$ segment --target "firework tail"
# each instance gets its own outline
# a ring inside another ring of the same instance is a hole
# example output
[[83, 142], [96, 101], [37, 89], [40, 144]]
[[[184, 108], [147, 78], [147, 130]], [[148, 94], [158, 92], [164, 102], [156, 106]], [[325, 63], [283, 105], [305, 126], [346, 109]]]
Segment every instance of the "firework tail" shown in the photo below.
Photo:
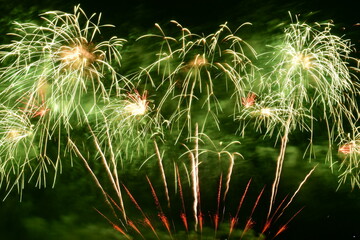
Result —
[[[90, 130], [93, 137], [96, 148], [101, 156], [102, 162], [105, 168], [110, 180], [117, 195], [119, 199], [120, 205], [121, 206], [124, 220], [126, 221], [127, 218], [126, 213], [123, 202], [121, 191], [118, 178], [117, 179], [117, 174], [116, 172], [114, 176], [113, 173], [112, 173], [108, 162], [105, 155], [100, 146], [98, 139], [95, 135], [90, 126], [89, 124], [89, 126]], [[112, 160], [114, 171], [115, 172], [117, 171], [116, 164], [114, 159], [112, 159]]]
[[[301, 182], [296, 190], [287, 203], [282, 209], [280, 208], [282, 207], [285, 202], [285, 200], [288, 198], [284, 198], [282, 202], [279, 205], [270, 218], [267, 219], [264, 227], [262, 231], [262, 234], [266, 232], [270, 227], [270, 225], [274, 222], [275, 222], [282, 216], [284, 212], [291, 203], [304, 184], [316, 168], [317, 166], [316, 164], [311, 170], [305, 177], [303, 181]], [[287, 223], [283, 225], [275, 235], [274, 238], [282, 232], [287, 228], [287, 224], [299, 213], [302, 209], [301, 209], [294, 215], [291, 218]], [[281, 209], [281, 212], [277, 215], [280, 209]], [[275, 216], [276, 216], [275, 220], [273, 220]]]
[[166, 228], [169, 234], [171, 239], [173, 239], [171, 231], [169, 222], [161, 207], [160, 203], [155, 190], [148, 176], [146, 176], [146, 178], [151, 189], [152, 194], [155, 202], [156, 207], [157, 207], [159, 212], [158, 215], [161, 221]]
[[252, 228], [255, 223], [252, 219], [253, 214], [257, 206], [264, 191], [265, 187], [264, 187], [259, 194], [256, 200], [256, 202], [255, 202], [250, 215], [247, 222], [245, 227], [240, 238], [241, 240], [245, 234], [248, 230]]
[[162, 158], [160, 154], [160, 152], [156, 141], [154, 138], [154, 145], [156, 153], [156, 157], [157, 156], [160, 169], [162, 178], [163, 180], [165, 192], [167, 200], [168, 206], [169, 210], [170, 208], [170, 200], [168, 188], [165, 173], [164, 168], [162, 162]]
[[234, 158], [235, 158], [234, 154], [229, 154], [229, 158], [230, 164], [229, 163], [228, 173], [226, 179], [226, 186], [223, 198], [223, 201], [225, 201], [226, 197], [230, 187], [230, 182], [232, 174], [234, 163]]
[[175, 165], [176, 167], [177, 180], [178, 184], [180, 197], [181, 199], [182, 209], [182, 213], [180, 215], [181, 219], [183, 222], [184, 226], [186, 230], [187, 233], [188, 231], [188, 223], [186, 213], [184, 198], [183, 193], [182, 187], [181, 180], [178, 167], [179, 166]]
[[149, 226], [152, 231], [157, 238], [158, 240], [159, 238], [159, 237], [155, 229], [150, 220], [143, 211], [139, 204], [138, 204], [136, 200], [131, 193], [123, 183], [122, 185], [126, 192], [135, 206], [140, 212], [144, 218], [144, 223]]
[[305, 176], [304, 180], [300, 183], [298, 187], [292, 196], [289, 201], [284, 207], [279, 215], [275, 221], [283, 214], [286, 208], [290, 205], [294, 198], [300, 190], [303, 185], [307, 180], [316, 168], [317, 166], [318, 165], [314, 166], [310, 172]]
[[281, 202], [270, 218], [267, 219], [264, 226], [262, 232], [260, 233], [264, 234], [270, 227], [273, 221], [273, 220], [277, 213], [278, 213], [285, 202], [288, 196], [286, 196]]
[[96, 211], [103, 217], [112, 225], [115, 230], [123, 234], [127, 239], [131, 240], [131, 238], [126, 234], [124, 230], [114, 223], [109, 219], [102, 213], [97, 209], [95, 208]]
[[127, 224], [128, 222], [128, 225], [138, 233], [142, 238], [143, 239], [145, 239], [141, 232], [140, 231], [132, 221], [128, 219]]
[[216, 236], [219, 224], [219, 215], [220, 205], [221, 197], [222, 181], [222, 174], [220, 175], [218, 191], [217, 196], [217, 207], [215, 215], [213, 216], [215, 231], [215, 239], [216, 237]]
[[269, 209], [268, 213], [267, 218], [269, 218], [272, 211], [272, 207], [274, 206], [275, 200], [277, 193], [278, 187], [280, 180], [285, 154], [286, 149], [288, 140], [289, 130], [291, 122], [291, 115], [289, 115], [289, 117], [286, 123], [284, 135], [281, 140], [281, 146], [279, 155], [277, 160], [277, 164], [274, 182], [273, 181], [272, 187], [270, 203]]
[[[193, 203], [193, 207], [192, 205], [193, 210], [193, 214], [195, 222], [194, 227], [195, 231], [199, 230], [198, 229], [199, 221], [199, 216], [202, 216], [201, 212], [202, 211], [198, 211], [200, 207], [200, 196], [199, 183], [198, 172], [198, 168], [199, 158], [198, 160], [199, 152], [199, 139], [198, 128], [198, 124], [196, 124], [195, 131], [195, 137], [194, 135], [195, 143], [195, 151], [189, 151], [189, 155], [191, 163], [191, 179], [192, 185]], [[200, 232], [202, 228], [200, 225]]]
[[287, 229], [287, 225], [301, 212], [303, 208], [302, 208], [292, 216], [283, 226], [281, 226], [274, 236], [273, 239], [275, 238], [281, 233]]
[[115, 216], [117, 216], [117, 215], [112, 205], [109, 200], [108, 196], [95, 174], [92, 170], [90, 166], [88, 165], [87, 161], [83, 156], [77, 147], [71, 139], [69, 137], [68, 141], [73, 150], [83, 161], [85, 166], [90, 173], [96, 184], [98, 186], [102, 193], [104, 197], [105, 201], [110, 207]]
[[248, 182], [244, 192], [241, 198], [238, 206], [237, 211], [234, 217], [232, 219], [231, 217], [230, 224], [230, 228], [228, 237], [230, 238], [230, 234], [231, 235], [233, 230], [237, 223], [239, 215], [240, 210], [244, 201], [246, 195], [248, 191], [250, 184], [252, 180], [251, 178]]

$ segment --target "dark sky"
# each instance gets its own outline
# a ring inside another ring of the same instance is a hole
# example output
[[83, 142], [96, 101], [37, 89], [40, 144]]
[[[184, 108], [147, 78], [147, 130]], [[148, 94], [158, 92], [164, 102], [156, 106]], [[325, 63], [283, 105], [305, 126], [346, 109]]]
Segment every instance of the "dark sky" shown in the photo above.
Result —
[[[254, 27], [254, 32], [265, 32], [274, 25], [285, 21], [289, 22], [289, 11], [292, 15], [300, 14], [300, 20], [308, 20], [308, 22], [333, 20], [338, 28], [346, 28], [339, 34], [345, 34], [354, 39], [353, 35], [359, 36], [360, 26], [353, 26], [360, 22], [360, 15], [357, 7], [355, 6], [356, 0], [343, 0], [336, 4], [329, 3], [333, 1], [317, 0], [294, 1], [280, 0], [237, 0], [205, 1], [201, 0], [165, 1], [148, 0], [144, 1], [136, 0], [101, 0], [97, 1], [79, 0], [70, 0], [66, 1], [60, 0], [16, 0], [12, 1], [6, 0], [0, 0], [1, 5], [0, 12], [3, 17], [0, 23], [12, 21], [15, 18], [24, 18], [23, 13], [30, 14], [29, 19], [46, 10], [61, 10], [67, 12], [72, 12], [73, 6], [80, 3], [81, 7], [89, 14], [94, 12], [102, 14], [103, 23], [110, 23], [117, 26], [117, 33], [125, 37], [134, 31], [140, 33], [152, 29], [155, 23], [163, 24], [167, 23], [171, 20], [176, 20], [184, 26], [198, 33], [212, 33], [221, 24], [225, 22], [236, 27], [245, 22], [251, 22]], [[10, 17], [4, 19], [4, 17], [10, 15]]]

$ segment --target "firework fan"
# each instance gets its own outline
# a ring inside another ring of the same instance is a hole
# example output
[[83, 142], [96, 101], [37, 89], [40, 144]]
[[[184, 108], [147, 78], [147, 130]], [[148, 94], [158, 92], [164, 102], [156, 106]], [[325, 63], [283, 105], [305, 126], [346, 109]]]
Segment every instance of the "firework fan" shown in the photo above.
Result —
[[[231, 142], [222, 146], [222, 141], [219, 145], [214, 142], [204, 133], [199, 133], [197, 125], [195, 125], [195, 134], [190, 140], [194, 147], [190, 147], [184, 144], [186, 150], [173, 165], [174, 183], [168, 183], [169, 176], [165, 175], [164, 166], [169, 164], [169, 158], [165, 152], [160, 150], [155, 142], [156, 155], [158, 159], [161, 177], [157, 178], [156, 185], [146, 176], [149, 187], [148, 197], [142, 189], [140, 197], [132, 193], [131, 189], [124, 184], [115, 184], [122, 187], [124, 193], [120, 203], [110, 197], [101, 185], [100, 187], [113, 209], [124, 213], [124, 202], [128, 213], [125, 220], [118, 224], [119, 219], [112, 221], [113, 217], [105, 216], [101, 211], [97, 210], [121, 235], [125, 239], [132, 239], [138, 237], [142, 239], [205, 239], [209, 238], [220, 239], [264, 239], [268, 237], [275, 238], [285, 230], [293, 219], [300, 211], [293, 213], [285, 223], [279, 223], [279, 219], [284, 219], [284, 213], [315, 168], [309, 172], [291, 197], [283, 199], [275, 211], [266, 217], [266, 213], [260, 214], [258, 209], [264, 202], [263, 196], [265, 188], [259, 190], [256, 197], [252, 199], [248, 194], [252, 180], [247, 183], [240, 193], [236, 190], [237, 206], [227, 206], [227, 197], [230, 192], [234, 198], [230, 185], [234, 182], [233, 173], [236, 158], [243, 157], [237, 152], [227, 151], [240, 142]], [[215, 159], [217, 169], [210, 174], [206, 170], [214, 164]], [[145, 204], [149, 208], [149, 196], [153, 199], [154, 204], [152, 209], [145, 208]], [[213, 204], [207, 193], [212, 192]], [[175, 187], [175, 192], [169, 190], [169, 186]], [[209, 189], [215, 184], [214, 193]], [[262, 214], [263, 221], [256, 219]], [[179, 207], [178, 212], [173, 206]], [[161, 201], [166, 199], [166, 205]], [[212, 209], [206, 209], [212, 205]], [[134, 207], [136, 211], [130, 209]]]

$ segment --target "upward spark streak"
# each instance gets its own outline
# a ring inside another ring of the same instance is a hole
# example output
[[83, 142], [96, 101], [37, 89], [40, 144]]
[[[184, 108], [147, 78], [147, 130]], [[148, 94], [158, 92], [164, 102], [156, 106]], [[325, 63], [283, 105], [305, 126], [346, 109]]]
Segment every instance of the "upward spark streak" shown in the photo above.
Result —
[[250, 215], [247, 222], [245, 227], [243, 231], [240, 239], [242, 239], [242, 238], [248, 230], [252, 228], [255, 223], [252, 218], [254, 212], [264, 191], [265, 187], [264, 187], [259, 194], [255, 203], [253, 207]]
[[150, 220], [149, 219], [143, 211], [139, 204], [138, 204], [136, 200], [131, 193], [126, 187], [123, 183], [122, 185], [124, 188], [126, 192], [135, 206], [141, 213], [143, 215], [145, 224], [147, 224], [151, 229], [154, 234], [157, 238], [158, 239], [159, 239], [158, 235]]
[[267, 218], [269, 218], [272, 211], [272, 208], [275, 202], [276, 194], [277, 196], [278, 186], [279, 184], [284, 161], [286, 148], [288, 140], [289, 130], [291, 122], [291, 115], [289, 115], [289, 117], [286, 123], [285, 128], [284, 136], [282, 137], [281, 144], [280, 152], [277, 161], [277, 165], [275, 177], [272, 187], [271, 197], [269, 209]]
[[181, 198], [182, 210], [183, 211], [180, 215], [181, 218], [185, 227], [185, 228], [188, 233], [188, 224], [186, 214], [185, 204], [184, 200], [182, 187], [181, 180], [178, 167], [176, 164], [177, 183], [178, 182], [180, 198]]
[[198, 216], [199, 200], [200, 196], [199, 183], [198, 173], [199, 155], [199, 139], [198, 128], [198, 124], [196, 124], [195, 131], [195, 154], [191, 152], [190, 151], [191, 166], [192, 170], [191, 175], [192, 181], [193, 199], [194, 197], [193, 204], [193, 208], [195, 223], [194, 229], [196, 232], [198, 227], [199, 221]]
[[162, 158], [160, 154], [160, 152], [156, 141], [154, 138], [154, 141], [155, 151], [158, 158], [158, 161], [161, 172], [161, 174], [163, 181], [165, 190], [165, 194], [167, 199], [168, 205], [169, 210], [170, 208], [170, 199], [167, 184], [164, 168], [162, 162]]
[[252, 180], [250, 179], [248, 182], [244, 192], [239, 203], [236, 214], [235, 215], [231, 220], [230, 223], [230, 225], [229, 238], [231, 234], [234, 229], [234, 228], [237, 223], [239, 215], [240, 210], [242, 206], [244, 200], [249, 188], [250, 184]]
[[285, 210], [291, 203], [297, 194], [300, 190], [303, 185], [307, 180], [316, 168], [317, 166], [318, 165], [314, 166], [310, 172], [305, 176], [304, 180], [300, 183], [298, 187], [292, 196], [289, 201], [284, 207], [282, 211], [279, 215], [278, 218], [283, 214]]
[[146, 175], [146, 178], [148, 182], [151, 189], [152, 194], [155, 201], [156, 207], [157, 207], [159, 211], [158, 215], [160, 219], [166, 228], [169, 234], [171, 239], [173, 239], [172, 236], [169, 222], [162, 209], [158, 198], [154, 188], [149, 178]]
[[215, 233], [215, 237], [218, 229], [219, 221], [219, 213], [221, 197], [222, 181], [222, 174], [220, 175], [219, 184], [217, 198], [217, 207], [216, 214], [214, 216]]
[[223, 198], [223, 201], [225, 201], [226, 197], [230, 187], [230, 182], [231, 178], [234, 165], [234, 156], [235, 158], [234, 154], [231, 154], [230, 156], [229, 154], [230, 162], [228, 170], [228, 173], [226, 179], [227, 179], [226, 182], [226, 186]]

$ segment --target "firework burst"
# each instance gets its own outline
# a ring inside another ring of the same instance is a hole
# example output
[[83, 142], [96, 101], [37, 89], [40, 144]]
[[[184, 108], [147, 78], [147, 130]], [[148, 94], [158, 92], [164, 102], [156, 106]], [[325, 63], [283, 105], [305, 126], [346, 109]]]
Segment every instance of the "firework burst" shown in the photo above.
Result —
[[[26, 149], [37, 149], [40, 158], [38, 167], [32, 166], [30, 178], [35, 170], [39, 170], [38, 185], [44, 184], [48, 165], [52, 165], [57, 173], [61, 166], [61, 160], [60, 153], [65, 149], [61, 149], [63, 134], [69, 135], [73, 127], [87, 121], [89, 113], [93, 111], [95, 105], [108, 102], [112, 94], [119, 96], [122, 82], [115, 70], [120, 64], [121, 57], [120, 50], [125, 40], [113, 36], [107, 41], [99, 41], [98, 36], [101, 28], [113, 26], [100, 24], [101, 15], [92, 14], [89, 18], [79, 6], [75, 6], [73, 14], [56, 11], [52, 11], [41, 14], [41, 24], [15, 22], [15, 32], [10, 34], [14, 39], [11, 43], [1, 45], [0, 59], [2, 66], [0, 70], [1, 96], [1, 102], [14, 112], [21, 109], [22, 115], [17, 118], [2, 119], [6, 123], [10, 121], [15, 122], [22, 117], [31, 123], [32, 141], [28, 142], [28, 147], [23, 144]], [[14, 130], [10, 133], [11, 129], [6, 129], [9, 133], [2, 139], [2, 157], [7, 161], [12, 158], [14, 145], [19, 145], [25, 132]], [[47, 153], [48, 146], [56, 145], [57, 155], [51, 154], [56, 159], [50, 160]], [[29, 150], [25, 150], [26, 159], [30, 158]], [[21, 165], [23, 169], [26, 164]]]
[[125, 40], [113, 36], [107, 41], [96, 42], [101, 28], [113, 26], [111, 25], [100, 25], [100, 15], [96, 18], [95, 14], [88, 17], [79, 6], [75, 6], [73, 14], [56, 11], [47, 12], [41, 15], [44, 25], [38, 25], [31, 23], [15, 23], [17, 32], [12, 34], [16, 39], [12, 43], [1, 46], [1, 61], [8, 64], [1, 69], [1, 81], [7, 86], [2, 92], [2, 96], [8, 102], [26, 97], [32, 99], [45, 101], [48, 106], [55, 111], [54, 118], [64, 118], [63, 123], [70, 124], [70, 120], [73, 115], [80, 115], [84, 112], [80, 109], [85, 100], [95, 105], [99, 101], [107, 101], [113, 89], [117, 95], [120, 90], [118, 75], [112, 65], [119, 66], [121, 57], [119, 50]]
[[[355, 129], [359, 114], [356, 98], [359, 91], [358, 77], [350, 72], [349, 61], [354, 60], [351, 56], [353, 51], [351, 42], [331, 33], [332, 23], [316, 24], [310, 25], [297, 20], [285, 28], [281, 44], [274, 47], [275, 51], [271, 53], [272, 57], [269, 63], [271, 71], [260, 77], [259, 85], [254, 86], [250, 89], [259, 89], [256, 94], [250, 93], [242, 99], [242, 110], [237, 114], [237, 118], [240, 122], [239, 132], [244, 135], [246, 127], [251, 123], [257, 131], [264, 133], [264, 136], [272, 136], [275, 132], [277, 139], [281, 139], [281, 153], [286, 148], [288, 135], [296, 130], [304, 131], [310, 134], [309, 148], [311, 153], [315, 127], [314, 121], [323, 122], [328, 134], [328, 152], [327, 159], [333, 167], [332, 152], [334, 140], [345, 139], [345, 128]], [[285, 155], [278, 159], [278, 170], [276, 176], [280, 175]]]
[[158, 135], [161, 139], [162, 134], [161, 117], [159, 120], [159, 115], [155, 113], [150, 104], [146, 91], [141, 94], [136, 90], [123, 95], [121, 95], [117, 98], [112, 100], [100, 110], [100, 120], [95, 129], [96, 135], [97, 135], [102, 146], [108, 146], [110, 142], [116, 158], [130, 160], [135, 156], [146, 155], [146, 150], [150, 140]]
[[[183, 131], [187, 133], [191, 133], [195, 123], [199, 120], [193, 120], [195, 111], [204, 113], [204, 119], [200, 129], [204, 129], [208, 121], [213, 122], [217, 128], [220, 128], [218, 116], [222, 110], [221, 100], [227, 100], [233, 97], [234, 112], [241, 104], [241, 97], [244, 97], [244, 90], [251, 80], [254, 71], [254, 67], [250, 59], [247, 55], [257, 56], [252, 47], [237, 35], [237, 31], [242, 27], [249, 24], [245, 23], [234, 32], [232, 32], [226, 23], [220, 26], [220, 29], [216, 32], [207, 36], [202, 36], [189, 32], [191, 31], [173, 20], [173, 22], [180, 30], [180, 37], [175, 37], [167, 36], [160, 26], [156, 25], [160, 33], [146, 35], [140, 38], [155, 38], [160, 39], [160, 51], [156, 54], [157, 58], [154, 62], [140, 72], [136, 79], [141, 79], [140, 84], [150, 81], [152, 87], [159, 91], [165, 92], [159, 100], [158, 109], [168, 120], [172, 127], [176, 127], [180, 132], [179, 137]], [[214, 83], [221, 88], [214, 88]]]
[[349, 180], [352, 188], [356, 186], [360, 187], [360, 164], [359, 160], [360, 152], [360, 138], [359, 127], [355, 129], [351, 137], [350, 133], [346, 138], [342, 139], [339, 145], [339, 150], [338, 148], [340, 162], [339, 165], [339, 169], [340, 173], [339, 178], [339, 183], [342, 184]]
[[[356, 81], [357, 77], [351, 74], [347, 63], [351, 59], [350, 54], [353, 52], [351, 42], [341, 38], [331, 33], [332, 23], [327, 23], [310, 25], [297, 21], [285, 29], [284, 34], [283, 43], [274, 48], [278, 50], [278, 52], [270, 63], [274, 63], [274, 69], [264, 83], [267, 93], [279, 92], [280, 100], [286, 105], [293, 106], [294, 109], [307, 109], [307, 111], [316, 114], [315, 118], [319, 119], [324, 119], [328, 125], [328, 129], [335, 129], [338, 135], [344, 134], [344, 121], [354, 126], [359, 114], [355, 98], [357, 94], [359, 85]], [[332, 142], [333, 138], [328, 140]]]

